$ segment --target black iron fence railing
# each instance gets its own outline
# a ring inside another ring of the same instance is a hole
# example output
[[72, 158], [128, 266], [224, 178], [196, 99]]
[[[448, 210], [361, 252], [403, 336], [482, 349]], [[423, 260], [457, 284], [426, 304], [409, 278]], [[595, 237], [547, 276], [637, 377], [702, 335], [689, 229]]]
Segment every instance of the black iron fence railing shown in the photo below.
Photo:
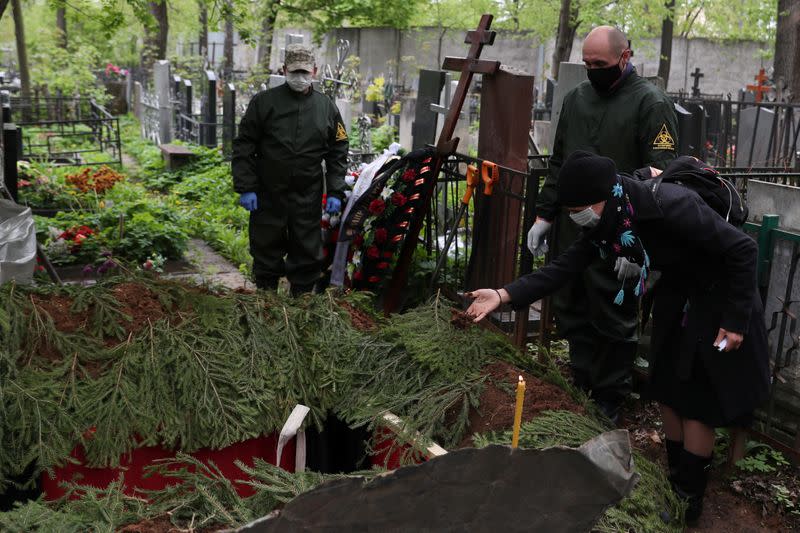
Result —
[[676, 106], [679, 124], [679, 153], [694, 155], [718, 167], [769, 167], [796, 168], [800, 163], [798, 152], [800, 148], [800, 105], [782, 102], [752, 102], [732, 99], [729, 95], [723, 98], [710, 95], [694, 97], [684, 93], [670, 95]]
[[20, 129], [22, 142], [21, 158], [31, 160], [45, 160], [64, 165], [86, 165], [121, 164], [121, 143], [118, 118], [113, 116], [94, 100], [86, 98], [42, 97], [11, 97], [10, 102], [12, 119]]

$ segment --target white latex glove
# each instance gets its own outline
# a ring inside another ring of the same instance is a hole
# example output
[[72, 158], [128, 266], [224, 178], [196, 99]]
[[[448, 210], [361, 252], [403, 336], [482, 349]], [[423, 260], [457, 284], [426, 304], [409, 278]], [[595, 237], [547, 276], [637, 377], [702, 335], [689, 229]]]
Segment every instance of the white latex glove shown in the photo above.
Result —
[[614, 270], [617, 274], [618, 281], [623, 281], [626, 279], [638, 278], [641, 271], [641, 267], [635, 263], [633, 263], [622, 257], [618, 257], [615, 264]]
[[529, 231], [527, 237], [527, 246], [535, 258], [545, 254], [548, 250], [546, 239], [552, 223], [545, 220], [536, 218], [537, 219]]

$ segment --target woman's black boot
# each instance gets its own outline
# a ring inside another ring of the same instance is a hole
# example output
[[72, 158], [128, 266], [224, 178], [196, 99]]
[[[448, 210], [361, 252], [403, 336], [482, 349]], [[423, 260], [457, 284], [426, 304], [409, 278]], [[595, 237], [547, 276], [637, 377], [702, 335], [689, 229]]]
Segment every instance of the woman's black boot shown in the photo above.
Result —
[[675, 493], [689, 504], [685, 514], [685, 520], [688, 525], [695, 525], [702, 513], [703, 507], [703, 500], [712, 461], [712, 457], [702, 457], [681, 449], [679, 468], [673, 486]]

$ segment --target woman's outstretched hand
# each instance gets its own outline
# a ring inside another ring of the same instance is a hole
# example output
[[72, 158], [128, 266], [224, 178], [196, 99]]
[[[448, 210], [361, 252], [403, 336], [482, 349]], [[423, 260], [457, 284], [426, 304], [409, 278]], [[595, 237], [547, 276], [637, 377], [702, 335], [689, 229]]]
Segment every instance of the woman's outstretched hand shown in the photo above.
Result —
[[472, 303], [466, 311], [467, 316], [473, 317], [473, 322], [478, 322], [484, 318], [490, 313], [496, 309], [503, 303], [510, 300], [508, 293], [503, 289], [498, 290], [492, 289], [479, 289], [465, 294], [466, 296], [474, 299]]

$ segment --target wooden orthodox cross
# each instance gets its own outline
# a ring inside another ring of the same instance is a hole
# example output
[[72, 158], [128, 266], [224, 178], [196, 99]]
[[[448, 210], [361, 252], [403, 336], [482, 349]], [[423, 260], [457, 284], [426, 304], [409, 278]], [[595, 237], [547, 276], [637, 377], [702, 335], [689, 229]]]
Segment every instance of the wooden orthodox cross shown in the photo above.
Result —
[[747, 90], [755, 92], [755, 102], [761, 102], [763, 98], [763, 94], [769, 91], [769, 87], [763, 84], [768, 80], [767, 76], [765, 74], [765, 68], [760, 68], [758, 75], [754, 77], [757, 83], [756, 85], [747, 85], [746, 88]]
[[459, 137], [452, 137], [474, 73], [493, 74], [499, 69], [500, 61], [479, 60], [484, 45], [492, 45], [497, 33], [489, 30], [493, 18], [492, 14], [483, 14], [477, 29], [467, 32], [465, 43], [471, 45], [466, 58], [445, 57], [442, 68], [446, 70], [460, 71], [461, 75], [440, 135], [436, 147], [436, 155], [432, 179], [428, 185], [423, 197], [422, 208], [418, 210], [412, 220], [392, 276], [384, 296], [384, 314], [389, 314], [398, 310], [401, 303], [401, 296], [407, 282], [408, 270], [430, 202], [443, 161], [456, 150], [459, 142]]

